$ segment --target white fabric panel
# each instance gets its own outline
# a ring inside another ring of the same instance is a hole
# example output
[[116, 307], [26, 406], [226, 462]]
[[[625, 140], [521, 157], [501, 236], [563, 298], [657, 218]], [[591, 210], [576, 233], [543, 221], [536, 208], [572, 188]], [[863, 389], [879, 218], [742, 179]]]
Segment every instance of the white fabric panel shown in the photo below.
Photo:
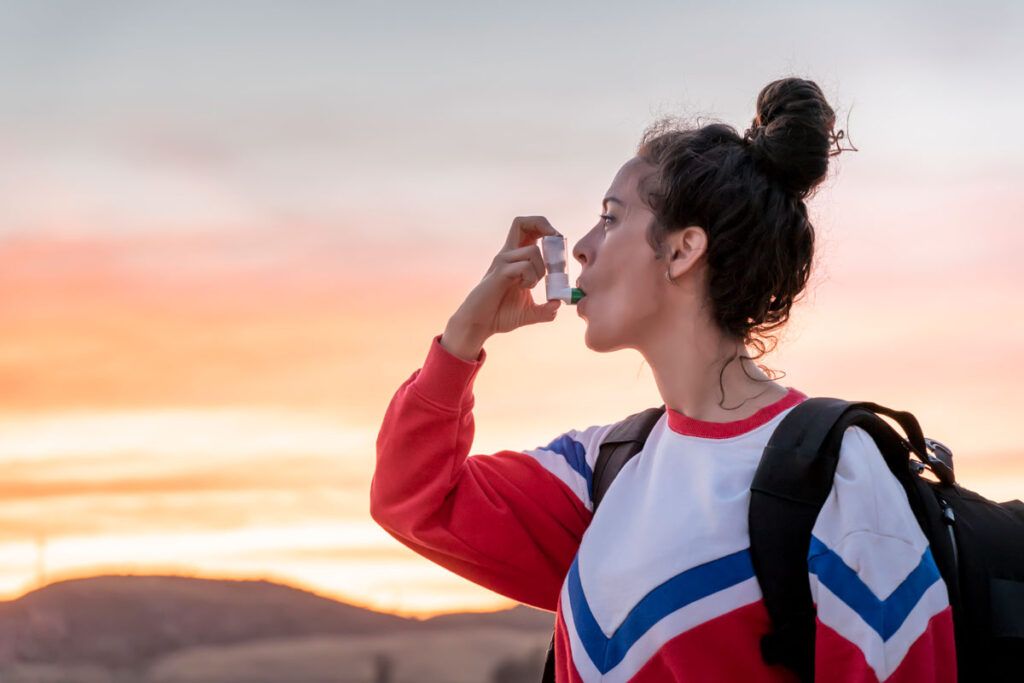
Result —
[[878, 598], [885, 599], [916, 568], [927, 545], [927, 540], [917, 523], [904, 490], [889, 470], [873, 440], [864, 430], [855, 427], [847, 430], [841, 446], [840, 457], [832, 489], [815, 523], [813, 535], [842, 557]]
[[749, 486], [770, 432], [788, 413], [788, 409], [757, 429], [731, 439], [706, 439], [679, 434], [668, 428], [665, 416], [656, 424], [642, 452], [632, 459], [609, 487], [579, 549], [579, 566], [582, 585], [597, 621], [606, 635], [613, 633], [637, 603], [653, 589], [685, 570], [749, 547], [748, 523]]

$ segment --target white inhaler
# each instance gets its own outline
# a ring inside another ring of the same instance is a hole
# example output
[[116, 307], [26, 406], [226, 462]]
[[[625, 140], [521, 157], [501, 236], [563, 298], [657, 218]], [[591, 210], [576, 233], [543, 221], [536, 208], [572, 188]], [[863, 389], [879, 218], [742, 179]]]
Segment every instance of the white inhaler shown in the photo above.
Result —
[[579, 288], [570, 288], [567, 271], [567, 241], [565, 237], [560, 235], [542, 237], [541, 242], [542, 253], [546, 272], [545, 281], [547, 301], [558, 299], [568, 304], [576, 304], [583, 298], [584, 292]]

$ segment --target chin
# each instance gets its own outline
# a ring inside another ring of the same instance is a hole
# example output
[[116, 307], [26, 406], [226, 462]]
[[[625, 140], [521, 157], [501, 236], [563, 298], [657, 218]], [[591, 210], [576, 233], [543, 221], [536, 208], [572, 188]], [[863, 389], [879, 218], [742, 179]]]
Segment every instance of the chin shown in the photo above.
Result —
[[608, 335], [603, 335], [588, 322], [584, 338], [584, 342], [587, 348], [599, 353], [607, 353], [629, 347], [620, 340]]

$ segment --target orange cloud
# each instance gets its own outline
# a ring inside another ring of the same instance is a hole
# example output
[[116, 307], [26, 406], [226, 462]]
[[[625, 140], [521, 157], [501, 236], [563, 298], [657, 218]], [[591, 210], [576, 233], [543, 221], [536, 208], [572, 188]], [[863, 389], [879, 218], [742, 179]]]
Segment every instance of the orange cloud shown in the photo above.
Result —
[[[72, 408], [253, 404], [295, 406], [381, 405], [389, 388], [370, 381], [370, 368], [386, 366], [393, 350], [389, 340], [401, 338], [416, 320], [444, 321], [453, 307], [441, 281], [416, 284], [383, 275], [380, 248], [335, 243], [321, 236], [328, 246], [317, 250], [317, 239], [272, 234], [257, 250], [238, 234], [216, 236], [13, 240], [0, 249], [0, 288], [9, 304], [0, 309], [0, 380], [7, 389], [0, 398], [0, 408], [8, 412]], [[235, 249], [248, 249], [248, 257], [236, 256]], [[402, 303], [401, 316], [394, 315], [396, 301]], [[351, 400], [357, 386], [362, 400]]]

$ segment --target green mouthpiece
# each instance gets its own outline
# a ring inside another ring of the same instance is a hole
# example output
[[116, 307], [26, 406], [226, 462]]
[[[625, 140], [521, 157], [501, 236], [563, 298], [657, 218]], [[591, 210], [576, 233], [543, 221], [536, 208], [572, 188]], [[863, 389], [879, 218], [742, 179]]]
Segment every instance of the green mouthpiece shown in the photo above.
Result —
[[571, 288], [571, 304], [576, 304], [585, 296], [585, 292], [578, 288]]

